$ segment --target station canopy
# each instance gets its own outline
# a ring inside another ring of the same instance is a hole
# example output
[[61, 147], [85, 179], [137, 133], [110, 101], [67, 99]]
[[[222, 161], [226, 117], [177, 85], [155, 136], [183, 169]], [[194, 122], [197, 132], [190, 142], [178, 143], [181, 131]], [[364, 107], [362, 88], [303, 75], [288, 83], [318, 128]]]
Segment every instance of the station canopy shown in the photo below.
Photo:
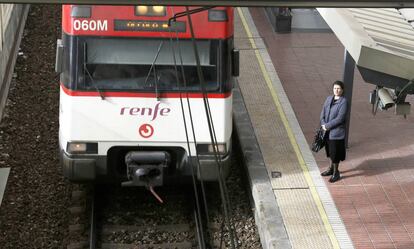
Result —
[[414, 19], [413, 9], [379, 8], [318, 8], [319, 12], [334, 33], [356, 62], [365, 81], [372, 83], [382, 83], [392, 88], [402, 85], [409, 80], [414, 79], [414, 28], [412, 20]]
[[253, 7], [262, 7], [266, 6], [281, 7], [349, 7], [372, 7], [395, 8], [409, 8], [414, 7], [414, 0], [336, 0], [321, 0], [317, 1], [309, 0], [280, 0], [282, 1], [274, 0], [0, 0], [0, 3], [18, 3], [39, 4], [44, 3], [51, 4], [85, 4], [92, 5], [90, 4], [101, 5], [180, 5], [203, 6], [230, 6]]

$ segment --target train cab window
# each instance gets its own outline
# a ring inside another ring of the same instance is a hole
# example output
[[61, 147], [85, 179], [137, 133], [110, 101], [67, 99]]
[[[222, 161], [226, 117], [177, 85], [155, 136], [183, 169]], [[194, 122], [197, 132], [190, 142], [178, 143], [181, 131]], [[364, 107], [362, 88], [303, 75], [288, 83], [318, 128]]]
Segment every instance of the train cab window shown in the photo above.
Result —
[[[77, 89], [82, 90], [92, 90], [96, 89], [105, 90], [124, 90], [147, 91], [155, 87], [162, 91], [180, 91], [184, 90], [193, 91], [201, 91], [200, 82], [197, 72], [196, 62], [191, 41], [182, 41], [171, 44], [169, 40], [165, 40], [147, 39], [143, 40], [131, 39], [108, 39], [86, 38], [82, 49], [79, 49], [81, 58], [83, 58], [83, 66], [79, 67]], [[218, 57], [215, 53], [216, 49], [212, 48], [212, 41], [197, 41], [201, 67], [206, 85], [206, 90], [211, 92], [220, 91], [220, 86], [218, 76]]]

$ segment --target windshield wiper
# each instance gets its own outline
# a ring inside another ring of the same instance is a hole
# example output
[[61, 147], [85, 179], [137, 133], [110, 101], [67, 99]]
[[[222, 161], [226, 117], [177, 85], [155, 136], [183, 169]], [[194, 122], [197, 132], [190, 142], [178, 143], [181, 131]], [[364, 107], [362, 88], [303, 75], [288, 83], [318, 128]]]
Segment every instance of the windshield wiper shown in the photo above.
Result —
[[90, 73], [86, 66], [86, 64], [84, 64], [84, 71], [86, 71], [88, 75], [89, 76], [92, 83], [93, 88], [98, 92], [102, 100], [105, 100], [105, 97], [102, 91], [102, 90], [99, 89], [96, 85], [93, 79], [93, 78]]
[[158, 86], [158, 80], [159, 78], [157, 76], [155, 66], [156, 61], [159, 55], [161, 50], [164, 43], [164, 41], [162, 40], [159, 45], [157, 51], [157, 52], [152, 63], [145, 80], [144, 85], [145, 86], [146, 86], [152, 70], [154, 70], [154, 76], [155, 92], [157, 100], [159, 99]]
[[[84, 72], [86, 72], [89, 77], [91, 81], [92, 85], [94, 88], [99, 94], [102, 100], [105, 100], [105, 97], [102, 91], [96, 86], [95, 82], [86, 65], [87, 57], [87, 47], [85, 42], [84, 44], [84, 51], [83, 49], [84, 55], [83, 66]], [[85, 80], [85, 77], [84, 78]]]

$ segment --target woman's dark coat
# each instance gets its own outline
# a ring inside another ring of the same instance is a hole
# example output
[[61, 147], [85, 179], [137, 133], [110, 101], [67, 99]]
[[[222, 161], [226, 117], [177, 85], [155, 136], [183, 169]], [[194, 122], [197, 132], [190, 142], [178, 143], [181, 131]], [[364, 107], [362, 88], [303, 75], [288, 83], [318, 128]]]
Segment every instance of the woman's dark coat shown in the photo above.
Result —
[[[345, 138], [345, 123], [347, 112], [348, 104], [346, 98], [341, 96], [336, 102], [336, 103], [332, 103], [333, 100], [334, 96], [328, 96], [323, 106], [320, 117], [320, 121], [321, 125], [325, 125], [325, 127], [329, 132], [329, 140], [339, 140]], [[331, 102], [333, 106], [330, 108]]]

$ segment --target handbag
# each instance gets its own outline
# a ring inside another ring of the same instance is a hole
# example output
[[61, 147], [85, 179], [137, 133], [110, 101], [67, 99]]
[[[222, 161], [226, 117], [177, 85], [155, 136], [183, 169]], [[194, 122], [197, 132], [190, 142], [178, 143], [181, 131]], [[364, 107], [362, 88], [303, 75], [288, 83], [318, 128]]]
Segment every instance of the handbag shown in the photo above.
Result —
[[319, 129], [317, 129], [315, 134], [313, 143], [312, 144], [311, 150], [315, 152], [317, 152], [322, 149], [325, 146], [326, 142], [326, 138], [325, 140], [326, 135], [326, 131], [323, 130], [322, 127], [319, 127]]

